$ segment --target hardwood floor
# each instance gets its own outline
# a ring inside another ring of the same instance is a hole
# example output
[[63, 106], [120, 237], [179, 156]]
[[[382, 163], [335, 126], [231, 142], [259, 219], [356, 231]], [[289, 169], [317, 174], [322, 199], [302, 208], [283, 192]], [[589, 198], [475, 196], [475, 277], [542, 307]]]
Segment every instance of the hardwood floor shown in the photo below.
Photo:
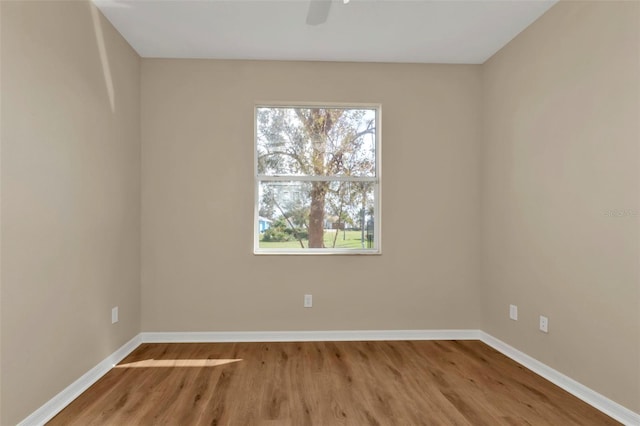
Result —
[[618, 423], [479, 341], [381, 341], [373, 342], [239, 343], [192, 344], [143, 344], [111, 371], [51, 420], [50, 425], [253, 425], [257, 426], [348, 425], [604, 425]]

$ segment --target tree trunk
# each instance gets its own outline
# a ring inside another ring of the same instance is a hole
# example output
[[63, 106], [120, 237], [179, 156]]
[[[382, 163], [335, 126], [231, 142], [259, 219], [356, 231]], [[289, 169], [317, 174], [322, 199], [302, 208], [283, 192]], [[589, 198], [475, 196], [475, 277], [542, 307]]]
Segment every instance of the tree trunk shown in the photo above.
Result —
[[325, 198], [327, 186], [327, 182], [313, 182], [311, 192], [311, 200], [308, 231], [309, 235], [309, 248], [324, 248], [323, 235], [324, 237], [324, 218]]
[[[330, 110], [314, 108], [309, 110], [308, 115], [304, 114], [303, 109], [297, 109], [296, 113], [303, 124], [305, 128], [306, 133], [310, 140], [312, 149], [311, 156], [311, 167], [315, 176], [325, 176], [327, 171], [325, 162], [326, 158], [327, 137], [335, 122], [342, 112], [332, 114]], [[328, 182], [319, 182], [312, 182], [310, 211], [308, 233], [309, 231], [309, 248], [324, 248], [324, 218], [325, 198], [328, 187]]]

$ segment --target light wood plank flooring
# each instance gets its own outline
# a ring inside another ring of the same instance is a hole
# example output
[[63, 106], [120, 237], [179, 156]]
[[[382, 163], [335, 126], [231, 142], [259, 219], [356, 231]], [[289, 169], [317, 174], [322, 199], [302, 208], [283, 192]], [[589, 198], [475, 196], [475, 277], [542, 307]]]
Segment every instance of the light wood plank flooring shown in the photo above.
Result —
[[143, 344], [53, 419], [49, 425], [231, 425], [272, 426], [335, 425], [604, 425], [618, 423], [479, 341], [381, 341], [373, 342], [239, 343], [192, 344]]

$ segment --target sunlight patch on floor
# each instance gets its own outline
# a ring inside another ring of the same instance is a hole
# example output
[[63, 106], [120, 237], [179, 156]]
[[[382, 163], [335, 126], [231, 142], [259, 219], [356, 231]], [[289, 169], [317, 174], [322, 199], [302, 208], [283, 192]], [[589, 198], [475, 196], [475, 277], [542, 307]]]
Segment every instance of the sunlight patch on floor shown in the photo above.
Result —
[[115, 368], [146, 368], [169, 367], [212, 367], [229, 364], [241, 361], [243, 359], [170, 359], [162, 360], [149, 359], [145, 360], [115, 365]]

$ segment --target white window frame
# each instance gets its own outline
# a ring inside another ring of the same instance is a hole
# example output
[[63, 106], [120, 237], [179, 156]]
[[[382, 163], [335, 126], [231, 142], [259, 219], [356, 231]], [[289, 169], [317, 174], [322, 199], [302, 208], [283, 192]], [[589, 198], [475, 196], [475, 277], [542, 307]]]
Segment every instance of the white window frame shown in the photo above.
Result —
[[[359, 103], [311, 102], [259, 102], [254, 105], [254, 116], [253, 120], [254, 132], [254, 213], [253, 217], [254, 255], [382, 255], [381, 246], [381, 127], [381, 115], [382, 109], [381, 104]], [[376, 118], [375, 147], [375, 177], [320, 176], [294, 176], [262, 175], [258, 174], [257, 109], [262, 108], [271, 108], [336, 108], [371, 109], [375, 110]], [[330, 248], [300, 248], [296, 249], [260, 248], [259, 243], [260, 234], [259, 229], [259, 190], [260, 182], [270, 182], [284, 181], [337, 181], [374, 182], [373, 198], [374, 214], [374, 247], [367, 249]]]

